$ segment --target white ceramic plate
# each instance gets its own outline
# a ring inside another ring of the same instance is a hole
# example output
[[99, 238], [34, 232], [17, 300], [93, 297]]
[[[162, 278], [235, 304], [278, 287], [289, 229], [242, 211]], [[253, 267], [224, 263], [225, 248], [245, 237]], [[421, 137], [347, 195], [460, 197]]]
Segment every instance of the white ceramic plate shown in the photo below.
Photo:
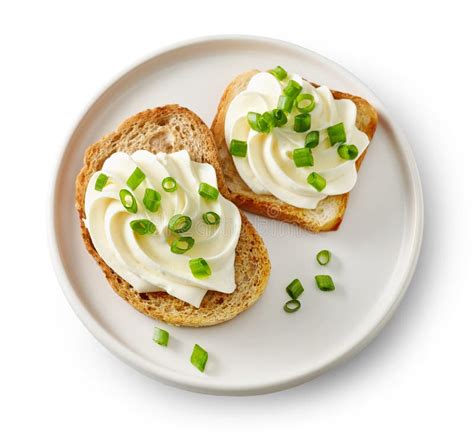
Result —
[[[50, 239], [55, 268], [61, 285], [74, 310], [93, 335], [122, 360], [151, 376], [172, 385], [195, 391], [220, 394], [256, 394], [284, 389], [309, 380], [361, 349], [374, 337], [391, 316], [408, 286], [416, 265], [422, 237], [423, 209], [421, 188], [415, 162], [408, 144], [376, 96], [354, 76], [333, 62], [313, 52], [285, 42], [255, 37], [227, 36], [200, 39], [171, 47], [134, 67], [118, 78], [88, 108], [72, 133], [59, 160], [52, 196]], [[208, 328], [174, 328], [158, 322], [171, 333], [168, 349], [155, 345], [151, 339], [156, 322], [138, 313], [112, 291], [99, 268], [86, 251], [80, 236], [78, 219], [74, 204], [74, 179], [81, 167], [84, 150], [88, 145], [115, 128], [125, 118], [147, 108], [174, 102], [189, 107], [210, 124], [224, 88], [238, 73], [252, 68], [267, 69], [279, 64], [316, 82], [366, 98], [378, 109], [380, 120], [377, 132], [361, 169], [359, 181], [351, 196], [344, 221], [339, 231], [316, 235], [280, 222], [249, 215], [268, 247], [272, 265], [272, 274], [265, 294], [253, 307], [228, 323]], [[301, 310], [294, 314], [286, 314], [281, 307], [288, 299], [284, 287], [295, 277], [299, 277], [305, 287]], [[209, 351], [209, 359], [205, 374], [201, 373], [190, 364], [189, 357], [195, 342]], [[335, 281], [336, 292], [320, 293], [315, 286], [314, 274], [330, 273]], [[333, 252], [334, 258], [327, 267], [320, 268], [315, 261], [316, 251], [327, 248]]]

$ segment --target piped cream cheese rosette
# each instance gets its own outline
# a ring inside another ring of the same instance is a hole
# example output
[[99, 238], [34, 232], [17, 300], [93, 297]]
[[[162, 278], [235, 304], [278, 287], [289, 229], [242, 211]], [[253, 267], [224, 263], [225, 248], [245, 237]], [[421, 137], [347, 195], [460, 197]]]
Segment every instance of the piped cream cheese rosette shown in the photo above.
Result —
[[245, 90], [236, 95], [229, 105], [225, 120], [225, 138], [238, 173], [255, 194], [270, 194], [295, 207], [314, 209], [320, 201], [328, 196], [342, 194], [350, 191], [357, 182], [356, 160], [369, 145], [369, 137], [356, 127], [357, 107], [350, 99], [335, 99], [327, 86], [315, 87], [295, 74], [288, 74], [280, 66], [269, 72], [259, 72], [251, 78]]
[[160, 152], [156, 155], [144, 150], [139, 150], [130, 155], [117, 151], [105, 161], [101, 171], [94, 174], [88, 183], [85, 202], [86, 224], [95, 248], [104, 262], [139, 292], [164, 291], [198, 308], [207, 290], [231, 293], [236, 289], [234, 271], [235, 249], [240, 236], [241, 222], [240, 212], [236, 206], [218, 193], [215, 169], [210, 164], [193, 162], [185, 150], [169, 154]]

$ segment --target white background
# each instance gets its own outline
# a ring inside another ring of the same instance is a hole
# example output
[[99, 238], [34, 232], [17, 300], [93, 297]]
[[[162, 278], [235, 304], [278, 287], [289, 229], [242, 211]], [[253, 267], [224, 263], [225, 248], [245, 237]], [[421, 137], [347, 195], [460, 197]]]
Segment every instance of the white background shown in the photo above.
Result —
[[[1, 349], [0, 370], [0, 436], [7, 438], [26, 437], [218, 437], [312, 435], [320, 437], [472, 437], [474, 324], [473, 251], [474, 226], [473, 191], [473, 116], [472, 15], [462, 2], [402, 2], [336, 1], [262, 2], [253, 1], [93, 2], [3, 2], [0, 8], [0, 54], [1, 200], [2, 297], [0, 308]], [[67, 303], [54, 276], [48, 252], [45, 221], [52, 167], [76, 118], [99, 90], [122, 70], [165, 45], [196, 36], [224, 33], [245, 33], [280, 38], [308, 47], [338, 62], [364, 81], [379, 97], [404, 130], [414, 150], [422, 180], [425, 199], [425, 236], [418, 269], [399, 311], [374, 342], [353, 359], [304, 386], [271, 395], [235, 398], [200, 395], [171, 388], [149, 379], [117, 360], [86, 331]]]

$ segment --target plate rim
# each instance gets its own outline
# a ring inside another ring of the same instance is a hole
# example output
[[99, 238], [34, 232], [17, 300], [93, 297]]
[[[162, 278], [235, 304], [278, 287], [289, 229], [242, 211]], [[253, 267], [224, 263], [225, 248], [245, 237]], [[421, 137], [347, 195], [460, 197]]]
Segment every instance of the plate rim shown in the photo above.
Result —
[[[140, 58], [123, 69], [110, 80], [100, 86], [73, 122], [71, 128], [67, 131], [63, 145], [57, 153], [51, 176], [47, 214], [47, 228], [48, 244], [54, 270], [60, 286], [68, 302], [77, 316], [92, 335], [112, 353], [121, 360], [148, 376], [169, 385], [194, 392], [221, 395], [254, 395], [274, 392], [287, 389], [311, 380], [357, 354], [377, 336], [396, 311], [410, 284], [418, 262], [423, 239], [424, 217], [423, 193], [420, 176], [410, 144], [393, 117], [389, 117], [385, 106], [365, 83], [339, 64], [312, 50], [284, 40], [254, 35], [223, 34], [198, 37], [163, 46], [158, 50]], [[348, 349], [337, 355], [323, 366], [285, 380], [278, 379], [260, 385], [249, 385], [244, 387], [230, 383], [224, 385], [176, 373], [144, 358], [119, 341], [98, 323], [78, 297], [62, 262], [60, 249], [56, 232], [57, 214], [58, 183], [73, 139], [91, 108], [117, 83], [126, 75], [144, 64], [165, 54], [187, 46], [235, 40], [249, 42], [253, 41], [262, 42], [305, 52], [312, 56], [317, 56], [361, 84], [367, 90], [372, 94], [371, 100], [377, 105], [377, 110], [391, 129], [404, 156], [412, 182], [414, 211], [414, 219], [413, 240], [409, 257], [405, 264], [408, 268], [391, 305], [379, 316], [378, 321], [368, 333], [364, 335]]]

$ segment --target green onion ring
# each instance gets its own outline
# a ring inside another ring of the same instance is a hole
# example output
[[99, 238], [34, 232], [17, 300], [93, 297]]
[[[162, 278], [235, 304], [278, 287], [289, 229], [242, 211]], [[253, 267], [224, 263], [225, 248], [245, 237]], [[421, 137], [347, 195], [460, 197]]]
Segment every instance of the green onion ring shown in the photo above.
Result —
[[162, 181], [162, 188], [167, 192], [173, 192], [177, 190], [178, 186], [177, 182], [176, 181], [173, 177], [165, 177]]
[[326, 250], [320, 250], [322, 251], [318, 252], [316, 258], [319, 264], [323, 266], [328, 264], [329, 263], [331, 258], [331, 254], [330, 251]]
[[209, 225], [219, 225], [220, 221], [220, 217], [217, 213], [212, 211], [207, 211], [209, 212], [205, 212], [202, 216], [204, 222]]
[[119, 193], [120, 200], [123, 206], [128, 212], [133, 213], [137, 213], [138, 208], [136, 200], [132, 193], [126, 189], [122, 189]]
[[[296, 108], [302, 113], [308, 113], [312, 111], [315, 107], [316, 103], [313, 95], [304, 93], [306, 94], [300, 94], [296, 97], [295, 104]], [[303, 105], [305, 101], [309, 101], [308, 105]]]
[[300, 301], [296, 299], [292, 299], [285, 303], [284, 308], [285, 312], [289, 313], [293, 313], [299, 310], [301, 306], [301, 305]]
[[181, 237], [173, 241], [170, 248], [171, 252], [175, 253], [176, 254], [183, 254], [188, 251], [194, 246], [195, 240], [191, 237]]
[[172, 232], [177, 233], [183, 233], [187, 231], [191, 228], [192, 224], [192, 219], [188, 216], [183, 215], [179, 214], [176, 214], [169, 220], [168, 227]]

